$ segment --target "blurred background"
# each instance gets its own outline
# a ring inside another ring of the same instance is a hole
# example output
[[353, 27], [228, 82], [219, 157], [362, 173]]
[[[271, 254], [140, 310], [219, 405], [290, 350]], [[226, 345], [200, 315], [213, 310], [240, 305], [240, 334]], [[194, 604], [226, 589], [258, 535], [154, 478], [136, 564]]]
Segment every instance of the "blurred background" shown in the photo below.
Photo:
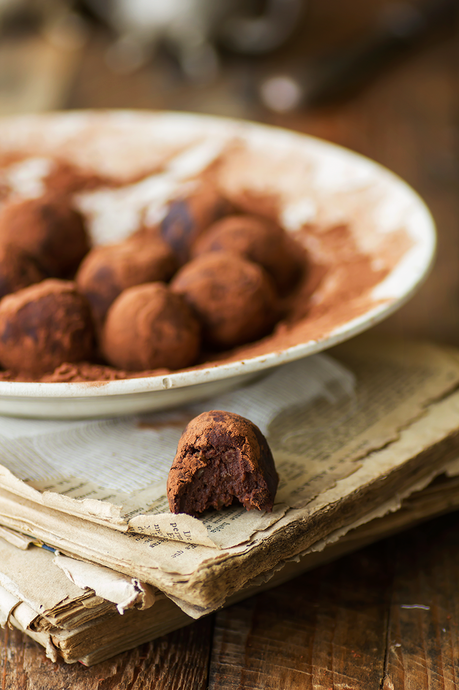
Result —
[[459, 24], [457, 0], [267, 0], [0, 0], [0, 115], [6, 116], [20, 113], [85, 108], [131, 108], [191, 111], [246, 119], [282, 126], [324, 138], [374, 158], [404, 178], [423, 196], [433, 212], [439, 231], [438, 259], [433, 272], [415, 299], [378, 329], [459, 344]]

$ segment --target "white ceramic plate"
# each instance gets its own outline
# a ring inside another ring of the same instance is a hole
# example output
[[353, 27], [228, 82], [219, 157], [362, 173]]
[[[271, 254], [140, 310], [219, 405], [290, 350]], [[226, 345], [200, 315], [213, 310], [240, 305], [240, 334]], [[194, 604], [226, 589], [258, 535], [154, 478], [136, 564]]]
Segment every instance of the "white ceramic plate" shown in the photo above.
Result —
[[[228, 361], [172, 374], [133, 379], [90, 383], [38, 383], [0, 382], [0, 414], [48, 418], [76, 418], [114, 415], [167, 408], [216, 394], [240, 385], [268, 369], [324, 350], [372, 326], [399, 308], [413, 294], [428, 272], [435, 250], [435, 227], [428, 209], [412, 189], [400, 179], [372, 161], [329, 143], [280, 129], [233, 120], [188, 114], [120, 111], [100, 111], [28, 116], [3, 120], [0, 132], [0, 152], [22, 152], [33, 158], [26, 169], [19, 167], [9, 172], [21, 194], [32, 196], [40, 193], [40, 182], [51, 156], [59, 156], [80, 165], [92, 167], [102, 173], [127, 178], [152, 170], [155, 166], [163, 164], [162, 172], [116, 192], [100, 192], [83, 196], [79, 202], [89, 219], [95, 242], [117, 241], [134, 230], [142, 213], [154, 220], [176, 189], [200, 173], [218, 155], [225, 152], [215, 174], [230, 196], [247, 190], [253, 195], [274, 195], [278, 201], [282, 222], [291, 232], [310, 222], [324, 229], [348, 223], [352, 246], [366, 255], [376, 271], [385, 265], [385, 275], [367, 294], [364, 302], [353, 294], [344, 306], [342, 296], [336, 317], [309, 322], [289, 336], [285, 346], [268, 340], [265, 347], [248, 348]], [[306, 248], [320, 262], [324, 257], [319, 234]], [[333, 290], [332, 280], [325, 289]]]

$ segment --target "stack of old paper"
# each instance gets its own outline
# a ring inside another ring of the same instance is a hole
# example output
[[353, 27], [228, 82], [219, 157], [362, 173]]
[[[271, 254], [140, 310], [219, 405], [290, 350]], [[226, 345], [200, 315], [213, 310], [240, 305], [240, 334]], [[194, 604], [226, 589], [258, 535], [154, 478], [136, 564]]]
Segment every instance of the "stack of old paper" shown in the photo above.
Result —
[[[125, 418], [73, 422], [0, 419], [1, 460], [0, 523], [3, 527], [0, 545], [0, 606], [2, 620], [21, 628], [44, 645], [52, 659], [59, 652], [65, 660], [92, 663], [185, 624], [225, 604], [282, 581], [306, 569], [388, 533], [459, 504], [459, 390], [459, 354], [454, 350], [421, 344], [393, 343], [362, 337], [336, 348], [331, 355], [317, 355], [279, 368], [248, 387], [199, 404], [166, 413]], [[188, 420], [205, 409], [226, 409], [247, 416], [261, 428], [272, 448], [281, 481], [272, 514], [249, 512], [238, 506], [206, 514], [200, 519], [170, 514], [165, 496], [166, 479], [180, 434]]]

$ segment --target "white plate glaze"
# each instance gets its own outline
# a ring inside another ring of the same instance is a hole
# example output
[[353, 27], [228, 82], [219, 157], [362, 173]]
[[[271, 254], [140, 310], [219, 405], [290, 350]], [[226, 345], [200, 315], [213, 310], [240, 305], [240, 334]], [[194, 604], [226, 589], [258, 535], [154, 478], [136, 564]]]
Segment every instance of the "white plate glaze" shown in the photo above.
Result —
[[220, 151], [237, 141], [239, 152], [220, 173], [220, 183], [230, 189], [248, 189], [255, 193], [274, 193], [281, 199], [282, 220], [292, 231], [307, 222], [329, 223], [348, 222], [355, 231], [356, 242], [377, 262], [380, 243], [403, 227], [411, 241], [394, 262], [384, 280], [372, 289], [372, 300], [365, 312], [302, 342], [256, 356], [193, 370], [143, 378], [91, 383], [40, 383], [0, 382], [0, 414], [44, 418], [77, 418], [107, 416], [163, 409], [210, 396], [243, 384], [266, 369], [322, 351], [367, 329], [393, 312], [409, 299], [426, 276], [435, 253], [435, 228], [431, 215], [422, 200], [405, 182], [376, 163], [349, 151], [314, 138], [279, 129], [233, 120], [188, 114], [120, 111], [101, 111], [28, 116], [3, 120], [0, 135], [0, 152], [25, 152], [39, 159], [35, 166], [35, 182], [18, 181], [29, 195], [39, 193], [40, 157], [58, 155], [85, 166], [90, 165], [102, 173], [127, 177], [152, 169], [156, 163], [169, 160], [165, 172], [109, 201], [110, 211], [102, 194], [80, 202], [91, 218], [93, 235], [100, 242], [116, 241], [134, 230], [139, 213], [148, 210], [149, 198], [155, 199], [148, 211], [153, 217], [172, 189], [192, 178]]

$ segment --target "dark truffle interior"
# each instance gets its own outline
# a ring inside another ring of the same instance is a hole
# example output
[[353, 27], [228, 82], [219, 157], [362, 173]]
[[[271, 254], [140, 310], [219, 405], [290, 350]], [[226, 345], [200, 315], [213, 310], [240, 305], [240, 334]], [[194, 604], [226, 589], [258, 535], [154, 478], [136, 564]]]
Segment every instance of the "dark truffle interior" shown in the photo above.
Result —
[[181, 436], [173, 463], [169, 474], [167, 488], [169, 505], [172, 512], [197, 515], [210, 508], [220, 509], [237, 501], [248, 510], [255, 509], [271, 511], [278, 483], [278, 477], [269, 445], [260, 430], [249, 420], [237, 414], [218, 410], [203, 413], [190, 422]]
[[[210, 445], [206, 448], [198, 451], [199, 459], [197, 468], [185, 491], [179, 498], [179, 512], [196, 515], [210, 508], [220, 509], [229, 506], [236, 500], [248, 509], [254, 507], [253, 502], [256, 493], [260, 491], [259, 482], [253, 473], [247, 470], [243, 464], [241, 449], [236, 447], [215, 447]], [[196, 451], [190, 448], [183, 458], [186, 464], [195, 460]]]

